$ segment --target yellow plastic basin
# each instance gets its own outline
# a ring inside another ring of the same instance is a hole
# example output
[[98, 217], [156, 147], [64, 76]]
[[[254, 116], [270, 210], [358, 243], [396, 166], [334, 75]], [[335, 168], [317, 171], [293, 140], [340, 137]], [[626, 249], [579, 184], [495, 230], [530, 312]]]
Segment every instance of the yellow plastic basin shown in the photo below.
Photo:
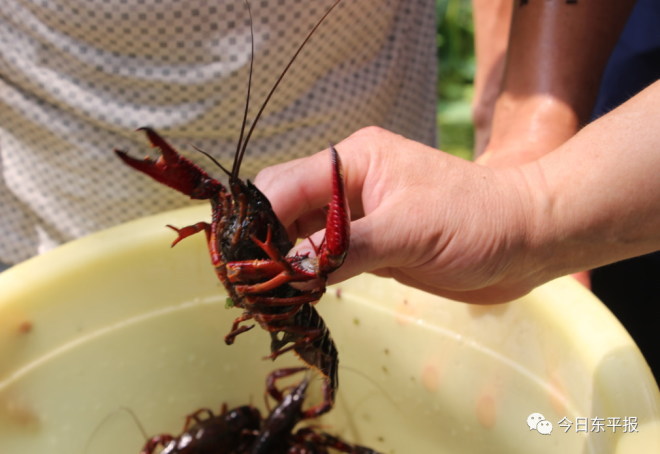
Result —
[[[324, 429], [386, 453], [408, 454], [469, 453], [660, 453], [660, 393], [646, 363], [626, 331], [593, 295], [568, 278], [553, 281], [518, 301], [493, 307], [477, 307], [445, 300], [384, 279], [364, 275], [330, 288], [317, 307], [329, 326], [340, 353], [340, 386], [336, 407], [322, 422]], [[239, 309], [225, 309], [225, 292], [212, 271], [202, 234], [169, 248], [174, 235], [164, 224], [187, 225], [209, 217], [207, 205], [142, 219], [75, 241], [0, 274], [0, 454], [49, 453], [138, 453], [145, 440], [131, 414], [135, 415], [150, 435], [166, 432], [180, 434], [185, 415], [203, 406], [218, 409], [225, 401], [230, 407], [250, 403], [262, 406], [265, 376], [271, 369], [299, 363], [291, 353], [273, 362], [261, 359], [269, 353], [269, 336], [259, 328], [239, 336], [231, 347], [222, 341]]]

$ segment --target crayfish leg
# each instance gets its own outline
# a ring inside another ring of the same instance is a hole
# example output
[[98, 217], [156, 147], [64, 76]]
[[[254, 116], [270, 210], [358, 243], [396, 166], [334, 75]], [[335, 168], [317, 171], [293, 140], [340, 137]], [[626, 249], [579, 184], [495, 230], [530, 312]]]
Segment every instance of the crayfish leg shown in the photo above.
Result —
[[162, 434], [153, 437], [148, 440], [140, 452], [140, 454], [153, 454], [156, 447], [160, 446], [164, 447], [174, 441], [175, 441], [175, 437], [171, 435], [167, 434]]
[[[266, 393], [280, 404], [284, 399], [283, 391], [276, 386], [277, 381], [281, 379], [310, 369], [303, 367], [298, 367], [296, 368], [288, 368], [275, 370], [269, 374], [266, 380]], [[323, 394], [324, 398], [323, 402], [311, 407], [306, 410], [302, 411], [302, 419], [315, 418], [325, 413], [331, 409], [333, 405], [333, 393], [328, 379], [323, 376]], [[300, 388], [304, 391], [306, 389], [309, 375], [306, 375], [301, 383], [290, 388], [294, 388], [294, 392]]]
[[[258, 296], [250, 298], [254, 303], [265, 304], [271, 306], [286, 306], [293, 305], [299, 307], [306, 303], [314, 303], [318, 301], [324, 293], [319, 291], [317, 292], [312, 292], [290, 297], [268, 297], [264, 296], [260, 297]], [[292, 314], [296, 312], [295, 309]]]
[[272, 239], [272, 232], [271, 225], [267, 225], [267, 232], [265, 241], [261, 241], [254, 235], [250, 236], [251, 240], [265, 252], [270, 259], [279, 262], [284, 262], [283, 266], [289, 265], [282, 259], [280, 252], [273, 246]]
[[[311, 329], [307, 328], [298, 328], [291, 326], [286, 326], [285, 335], [282, 340], [273, 340], [271, 344], [271, 354], [265, 357], [264, 359], [275, 359], [281, 355], [302, 346], [309, 344], [319, 337], [323, 333], [322, 329], [315, 328]], [[291, 342], [291, 344], [282, 348], [279, 347]], [[297, 338], [294, 342], [290, 337]]]
[[182, 240], [203, 230], [206, 234], [207, 242], [211, 241], [210, 240], [211, 234], [211, 224], [204, 222], [200, 222], [193, 225], [190, 225], [182, 228], [178, 228], [168, 224], [167, 227], [175, 231], [178, 235], [171, 245], [173, 247]]
[[207, 418], [205, 419], [210, 419], [214, 417], [213, 413], [210, 409], [206, 408], [202, 408], [186, 416], [183, 431], [186, 431], [192, 427], [192, 422], [200, 424], [203, 420], [201, 417], [202, 414], [206, 414]]
[[301, 372], [308, 370], [308, 368], [304, 367], [297, 367], [295, 368], [289, 368], [279, 369], [275, 370], [268, 375], [266, 379], [266, 394], [271, 396], [275, 400], [280, 403], [284, 398], [283, 392], [276, 385], [277, 381], [281, 379], [295, 374]]
[[324, 376], [323, 379], [323, 392], [324, 400], [320, 403], [314, 406], [309, 408], [303, 412], [304, 418], [305, 419], [318, 417], [326, 413], [331, 410], [334, 404], [334, 400], [335, 392], [329, 378]]
[[264, 293], [275, 289], [283, 285], [295, 280], [297, 276], [293, 275], [286, 271], [283, 271], [278, 274], [267, 281], [254, 284], [238, 285], [234, 286], [236, 291], [241, 294], [255, 294]]
[[309, 427], [305, 427], [300, 429], [294, 434], [294, 438], [298, 444], [310, 443], [316, 447], [327, 447], [339, 452], [351, 454], [379, 454], [379, 453], [369, 448], [357, 445], [351, 445], [339, 438], [324, 432], [318, 433], [313, 430]]
[[225, 343], [228, 345], [232, 345], [236, 337], [236, 336], [253, 328], [256, 325], [244, 326], [239, 326], [241, 322], [254, 318], [253, 314], [247, 313], [243, 313], [242, 315], [234, 320], [231, 331], [225, 336]]

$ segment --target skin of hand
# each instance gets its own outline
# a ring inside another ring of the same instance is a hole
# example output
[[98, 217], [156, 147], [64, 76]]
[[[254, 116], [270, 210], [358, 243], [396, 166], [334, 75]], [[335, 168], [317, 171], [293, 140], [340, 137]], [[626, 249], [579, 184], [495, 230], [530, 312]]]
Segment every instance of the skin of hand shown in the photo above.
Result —
[[[507, 19], [503, 1], [511, 8], [511, 1], [495, 0], [491, 3], [483, 0], [474, 0], [475, 14], [475, 45], [477, 60], [474, 112], [477, 130], [476, 154], [480, 163], [491, 166], [515, 165], [533, 160], [553, 150], [571, 137], [589, 121], [604, 68], [634, 4], [634, 0], [624, 0], [610, 4], [605, 9], [601, 2], [585, 0], [570, 4], [563, 1], [547, 1], [531, 0], [524, 4], [514, 1], [512, 17]], [[493, 9], [500, 17], [499, 25], [495, 26], [482, 16]], [[504, 69], [492, 65], [498, 59], [505, 60]], [[506, 58], [500, 57], [507, 34]], [[505, 27], [504, 23], [510, 23], [510, 31]], [[475, 8], [484, 8], [482, 13]]]
[[[618, 109], [591, 124], [558, 149], [529, 164], [494, 169], [463, 160], [376, 127], [364, 128], [336, 145], [344, 166], [347, 197], [352, 213], [350, 248], [344, 265], [330, 276], [334, 283], [366, 271], [394, 278], [401, 282], [451, 299], [479, 303], [505, 302], [523, 295], [533, 288], [556, 277], [658, 249], [660, 245], [660, 141], [655, 125], [660, 121], [660, 81]], [[310, 236], [316, 245], [321, 243], [325, 221], [324, 206], [329, 202], [331, 185], [330, 156], [327, 150], [312, 156], [264, 169], [254, 181], [270, 200], [277, 215], [293, 237]], [[311, 252], [309, 241], [302, 241], [291, 253]]]

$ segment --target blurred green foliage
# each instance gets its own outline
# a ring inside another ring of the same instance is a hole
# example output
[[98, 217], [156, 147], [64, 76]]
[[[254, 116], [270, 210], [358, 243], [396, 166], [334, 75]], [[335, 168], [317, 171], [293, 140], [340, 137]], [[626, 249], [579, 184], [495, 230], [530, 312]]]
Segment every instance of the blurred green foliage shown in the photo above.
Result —
[[474, 34], [471, 0], [436, 0], [438, 26], [437, 31], [439, 75], [438, 88], [438, 100], [437, 119], [440, 148], [448, 152], [467, 159], [471, 159], [474, 140], [471, 116], [471, 104], [475, 67], [473, 38]]

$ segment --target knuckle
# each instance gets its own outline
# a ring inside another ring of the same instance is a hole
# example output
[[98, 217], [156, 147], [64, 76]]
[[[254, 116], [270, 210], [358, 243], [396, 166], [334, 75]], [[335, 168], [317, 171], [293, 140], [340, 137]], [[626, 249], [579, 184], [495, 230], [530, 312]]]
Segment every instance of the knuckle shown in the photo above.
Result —
[[261, 189], [271, 186], [278, 172], [276, 168], [278, 166], [272, 166], [261, 169], [263, 170], [259, 171], [255, 177], [255, 184]]
[[367, 140], [377, 140], [383, 136], [392, 133], [378, 126], [372, 125], [361, 128], [358, 130], [349, 137], [353, 138], [357, 138]]

